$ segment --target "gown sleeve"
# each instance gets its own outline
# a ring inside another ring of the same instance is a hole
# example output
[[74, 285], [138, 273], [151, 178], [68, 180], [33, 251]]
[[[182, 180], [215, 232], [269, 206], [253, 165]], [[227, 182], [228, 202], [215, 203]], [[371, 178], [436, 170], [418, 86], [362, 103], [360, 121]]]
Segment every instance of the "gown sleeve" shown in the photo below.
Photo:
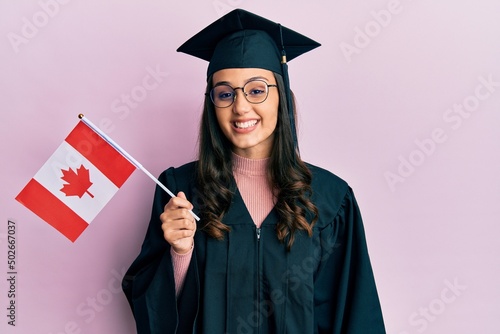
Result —
[[361, 215], [352, 190], [348, 188], [338, 212], [333, 221], [325, 226], [320, 233], [320, 241], [322, 252], [320, 264], [315, 282], [315, 311], [318, 333], [341, 334], [374, 334], [385, 333], [383, 318], [367, 247]]
[[[185, 328], [189, 331], [192, 330], [195, 314], [192, 307], [186, 307], [189, 298], [181, 291], [178, 299], [176, 297], [174, 271], [170, 251], [170, 245], [164, 240], [159, 217], [163, 210], [164, 206], [170, 198], [161, 188], [157, 187], [155, 192], [152, 212], [148, 229], [140, 253], [128, 270], [123, 279], [122, 287], [130, 306], [135, 319], [138, 334], [169, 333], [178, 333], [180, 329]], [[175, 193], [181, 189], [181, 185], [177, 185], [174, 168], [170, 168], [160, 175], [159, 180]], [[188, 268], [183, 290], [190, 289], [194, 290], [193, 285], [196, 280], [197, 273], [194, 252]]]

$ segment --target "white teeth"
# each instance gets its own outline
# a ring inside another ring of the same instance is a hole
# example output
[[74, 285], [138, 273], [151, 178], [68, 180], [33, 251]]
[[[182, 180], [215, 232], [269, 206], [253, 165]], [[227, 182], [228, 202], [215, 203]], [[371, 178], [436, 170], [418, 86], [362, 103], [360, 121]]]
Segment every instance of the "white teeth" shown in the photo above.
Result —
[[242, 122], [234, 122], [235, 126], [242, 129], [247, 129], [245, 128], [251, 127], [257, 124], [257, 120], [250, 120], [252, 121]]

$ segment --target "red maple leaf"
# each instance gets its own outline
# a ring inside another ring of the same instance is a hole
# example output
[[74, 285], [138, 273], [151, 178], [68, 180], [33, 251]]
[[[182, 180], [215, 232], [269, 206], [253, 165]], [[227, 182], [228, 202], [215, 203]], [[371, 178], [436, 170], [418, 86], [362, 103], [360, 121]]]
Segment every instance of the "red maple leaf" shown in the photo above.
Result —
[[68, 196], [78, 196], [80, 199], [86, 192], [91, 198], [95, 197], [88, 191], [89, 187], [93, 184], [90, 180], [89, 175], [89, 170], [82, 165], [76, 170], [76, 174], [70, 167], [68, 170], [61, 169], [62, 174], [64, 175], [60, 178], [69, 184], [64, 184], [60, 191], [64, 192]]

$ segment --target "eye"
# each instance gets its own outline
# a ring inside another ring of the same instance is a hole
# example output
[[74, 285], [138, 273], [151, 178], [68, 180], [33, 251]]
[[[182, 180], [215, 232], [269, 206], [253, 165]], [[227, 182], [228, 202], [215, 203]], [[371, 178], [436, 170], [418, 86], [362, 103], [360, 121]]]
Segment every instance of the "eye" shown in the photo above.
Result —
[[221, 100], [231, 100], [233, 97], [234, 93], [232, 92], [221, 92], [217, 94], [217, 98]]
[[255, 89], [253, 89], [247, 93], [250, 95], [258, 95], [265, 94], [265, 89], [253, 88]]
[[216, 86], [212, 91], [213, 97], [217, 99], [217, 100], [224, 101], [231, 100], [233, 99], [235, 94], [234, 90], [230, 87], [226, 85], [219, 85], [221, 86]]
[[255, 96], [264, 95], [265, 95], [267, 90], [265, 89], [267, 88], [265, 83], [261, 81], [258, 80], [254, 81], [248, 82], [245, 88], [247, 89], [247, 95]]

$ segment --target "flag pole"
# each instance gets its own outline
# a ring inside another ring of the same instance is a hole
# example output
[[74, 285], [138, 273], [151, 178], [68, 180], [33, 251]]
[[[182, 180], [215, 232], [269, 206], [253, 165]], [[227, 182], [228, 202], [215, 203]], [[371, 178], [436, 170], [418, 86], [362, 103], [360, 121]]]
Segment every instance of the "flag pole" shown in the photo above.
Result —
[[[176, 197], [176, 195], [174, 194], [166, 187], [155, 177], [147, 170], [136, 160], [108, 136], [103, 132], [82, 114], [78, 114], [78, 118], [82, 121], [93, 130], [104, 140], [114, 148], [136, 167], [141, 170], [149, 177], [169, 195], [172, 197]], [[191, 210], [189, 210], [190, 214], [198, 221], [201, 219]]]

